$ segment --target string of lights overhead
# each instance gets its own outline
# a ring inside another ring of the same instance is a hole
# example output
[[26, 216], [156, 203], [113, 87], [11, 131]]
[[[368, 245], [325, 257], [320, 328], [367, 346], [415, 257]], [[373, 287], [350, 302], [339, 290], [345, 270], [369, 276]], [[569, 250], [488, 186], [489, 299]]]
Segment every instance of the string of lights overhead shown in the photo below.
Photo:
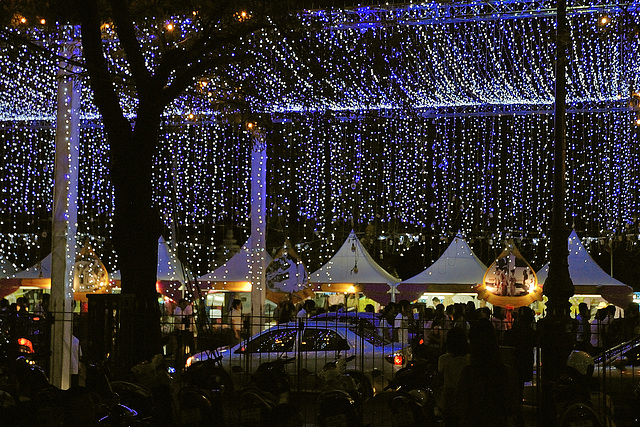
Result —
[[[412, 24], [327, 26], [324, 14], [303, 15], [304, 31], [260, 32], [227, 49], [248, 51], [250, 60], [204, 76], [166, 109], [154, 170], [155, 204], [168, 230], [178, 228], [177, 237], [194, 272], [204, 274], [221, 239], [217, 230], [231, 225], [246, 232], [249, 222], [250, 138], [240, 126], [225, 120], [231, 100], [274, 121], [269, 136], [268, 216], [272, 227], [282, 231], [284, 238], [296, 237], [298, 255], [320, 265], [329, 258], [351, 228], [369, 231], [372, 254], [399, 256], [423, 245], [426, 265], [439, 256], [435, 247], [454, 234], [490, 241], [498, 248], [506, 237], [519, 237], [543, 249], [531, 264], [543, 265], [550, 213], [553, 123], [554, 18], [549, 15], [515, 19], [427, 21]], [[568, 74], [568, 131], [567, 204], [572, 227], [593, 239], [616, 234], [638, 240], [639, 154], [634, 101], [638, 88], [637, 38], [625, 33], [630, 17], [614, 10], [603, 24], [599, 12], [570, 16], [571, 45]], [[55, 58], [35, 54], [24, 46], [0, 50], [0, 88], [13, 96], [0, 96], [0, 138], [2, 145], [3, 200], [2, 241], [10, 259], [23, 268], [34, 262], [34, 247], [42, 244], [51, 208], [54, 122], [57, 64]], [[110, 251], [114, 191], [108, 175], [109, 147], [85, 77], [78, 75], [82, 87], [79, 233], [101, 239], [105, 265], [118, 264]], [[175, 44], [201, 27], [195, 16], [158, 23], [151, 20], [137, 25], [151, 69], [161, 52], [152, 41], [160, 37]], [[117, 35], [107, 23], [102, 28], [111, 68], [125, 80], [130, 70], [118, 54]], [[30, 35], [43, 45], [56, 46], [56, 37], [18, 26], [9, 31]], [[123, 87], [121, 103], [129, 119], [135, 120], [136, 98]]]

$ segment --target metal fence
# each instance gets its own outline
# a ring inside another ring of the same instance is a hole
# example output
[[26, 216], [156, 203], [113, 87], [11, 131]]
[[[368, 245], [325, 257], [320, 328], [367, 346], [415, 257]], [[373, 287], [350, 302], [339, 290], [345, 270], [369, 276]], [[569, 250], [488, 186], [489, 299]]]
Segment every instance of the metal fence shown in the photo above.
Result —
[[[206, 331], [199, 330], [193, 323], [189, 331], [179, 330], [173, 318], [163, 325], [164, 339], [163, 353], [166, 364], [175, 371], [174, 378], [178, 384], [186, 364], [188, 370], [200, 363], [221, 356], [217, 366], [228, 374], [234, 397], [228, 403], [224, 413], [228, 425], [240, 424], [240, 417], [237, 410], [242, 391], [250, 386], [252, 376], [262, 364], [278, 359], [288, 358], [294, 360], [286, 367], [291, 400], [307, 425], [316, 425], [318, 414], [318, 394], [324, 387], [319, 374], [325, 365], [334, 361], [338, 356], [354, 358], [346, 366], [347, 371], [356, 373], [359, 387], [366, 390], [367, 398], [360, 409], [362, 420], [371, 425], [392, 425], [393, 413], [390, 402], [397, 393], [386, 388], [399, 370], [418, 360], [427, 360], [433, 372], [437, 372], [438, 357], [447, 351], [446, 339], [435, 341], [423, 324], [407, 322], [399, 329], [380, 321], [377, 315], [349, 313], [328, 313], [323, 319], [303, 318], [280, 324], [272, 317], [258, 317], [244, 316], [240, 332], [241, 338], [236, 338], [229, 321], [208, 326]], [[603, 352], [601, 357], [596, 357], [595, 371], [589, 383], [588, 401], [604, 425], [627, 425], [637, 418], [637, 389], [640, 378], [638, 366], [638, 338], [626, 344], [615, 346]], [[541, 353], [539, 347], [532, 345], [531, 378], [526, 379], [521, 401], [525, 425], [543, 425], [540, 409], [542, 394], [540, 370]], [[503, 361], [509, 365], [515, 365], [515, 350], [506, 339], [512, 324], [493, 319]], [[438, 374], [424, 377], [423, 387], [428, 388], [434, 399], [436, 415], [442, 416], [442, 380]], [[441, 336], [446, 337], [452, 322], [442, 326]], [[112, 330], [112, 324], [107, 320], [104, 330]], [[563, 399], [565, 390], [555, 390]]]
[[[374, 314], [337, 312], [325, 314], [322, 318], [294, 318], [287, 322], [278, 322], [272, 317], [243, 317], [238, 339], [228, 318], [224, 323], [208, 323], [204, 330], [193, 322], [185, 329], [171, 315], [163, 317], [163, 361], [170, 378], [178, 424], [187, 425], [186, 407], [201, 414], [201, 408], [189, 407], [198, 397], [184, 398], [188, 386], [202, 387], [209, 395], [219, 393], [220, 399], [208, 398], [211, 413], [223, 414], [224, 425], [241, 425], [243, 403], [257, 386], [275, 386], [288, 389], [286, 400], [290, 410], [299, 415], [304, 425], [318, 425], [321, 412], [328, 409], [319, 400], [320, 392], [328, 388], [323, 368], [343, 358], [346, 373], [363, 399], [358, 405], [360, 421], [371, 426], [392, 425], [398, 414], [394, 412], [393, 401], [399, 394], [393, 382], [399, 371], [426, 361], [426, 375], [416, 376], [414, 382], [403, 387], [427, 390], [430, 399], [419, 401], [429, 411], [436, 414], [435, 423], [443, 426], [443, 378], [437, 373], [438, 358], [448, 350], [445, 338], [454, 323], [443, 324], [437, 340], [431, 328], [421, 322], [405, 321], [400, 328], [394, 328]], [[636, 337], [607, 348], [594, 357], [594, 371], [583, 390], [582, 397], [599, 416], [602, 425], [629, 426], [638, 419], [640, 407], [638, 392], [640, 380], [640, 337]], [[78, 336], [85, 360], [121, 361], [126, 357], [126, 347], [115, 347], [120, 323], [134, 305], [127, 298], [101, 298], [91, 305], [88, 312], [74, 315], [74, 335]], [[540, 348], [529, 342], [531, 350], [531, 377], [524, 379], [521, 404], [524, 426], [544, 425], [541, 412], [542, 389]], [[511, 366], [517, 365], [516, 349], [508, 339], [511, 323], [494, 320], [493, 324], [500, 348], [501, 360]], [[284, 359], [291, 360], [285, 365], [286, 375], [279, 374], [262, 385], [254, 374], [266, 363]], [[554, 390], [560, 403], [568, 389], [559, 387]], [[3, 329], [3, 339], [11, 338], [10, 331]], [[559, 413], [566, 409], [559, 404]]]

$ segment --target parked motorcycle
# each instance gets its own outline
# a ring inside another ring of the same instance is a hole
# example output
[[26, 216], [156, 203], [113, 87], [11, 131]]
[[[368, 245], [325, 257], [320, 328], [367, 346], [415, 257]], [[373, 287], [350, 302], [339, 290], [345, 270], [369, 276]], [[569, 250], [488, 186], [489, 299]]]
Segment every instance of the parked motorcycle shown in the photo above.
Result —
[[50, 384], [43, 370], [37, 365], [31, 364], [25, 357], [19, 357], [16, 361], [14, 370], [16, 386], [13, 394], [6, 393], [2, 395], [4, 404], [12, 405], [13, 411], [10, 406], [4, 409], [13, 414], [10, 424], [15, 426], [50, 425], [93, 425], [97, 423], [114, 426], [136, 426], [151, 425], [148, 420], [141, 417], [137, 411], [121, 403], [120, 397], [112, 388], [103, 365], [89, 365], [87, 375], [87, 384], [83, 387], [76, 386], [66, 390], [61, 390]]
[[592, 357], [586, 352], [576, 350], [571, 353], [567, 361], [566, 370], [564, 374], [559, 379], [556, 385], [556, 403], [558, 407], [559, 426], [564, 427], [568, 427], [578, 425], [586, 425], [594, 427], [598, 427], [602, 426], [602, 422], [592, 406], [591, 396], [591, 392], [598, 389], [595, 379], [592, 376], [594, 369], [594, 362]]
[[191, 365], [185, 369], [180, 378], [181, 387], [177, 394], [178, 414], [178, 421], [181, 426], [225, 426], [226, 402], [230, 402], [233, 397], [234, 387], [230, 376], [221, 364], [222, 357], [217, 350], [212, 350], [209, 358]]
[[394, 378], [384, 390], [394, 390], [395, 394], [389, 403], [392, 414], [392, 427], [433, 426], [438, 424], [438, 418], [435, 413], [436, 403], [432, 388], [436, 374], [433, 365], [422, 359], [413, 359], [408, 365], [397, 372]]
[[352, 356], [345, 358], [338, 354], [335, 360], [327, 363], [317, 375], [321, 382], [320, 388], [321, 392], [317, 401], [317, 411], [316, 418], [318, 427], [356, 427], [361, 425], [361, 415], [362, 405], [365, 399], [360, 393], [357, 385], [352, 376], [346, 374], [346, 364], [356, 357]]
[[229, 374], [221, 363], [222, 357], [217, 350], [213, 350], [207, 359], [193, 364], [186, 368], [180, 378], [184, 386], [195, 386], [208, 391], [209, 393], [220, 394], [225, 398], [229, 398], [233, 397], [234, 389], [234, 384]]
[[296, 407], [290, 403], [290, 378], [285, 366], [294, 362], [295, 358], [280, 358], [273, 361], [262, 363], [252, 375], [247, 387], [240, 393], [239, 415], [241, 427], [258, 427], [299, 426], [303, 425], [302, 417]]

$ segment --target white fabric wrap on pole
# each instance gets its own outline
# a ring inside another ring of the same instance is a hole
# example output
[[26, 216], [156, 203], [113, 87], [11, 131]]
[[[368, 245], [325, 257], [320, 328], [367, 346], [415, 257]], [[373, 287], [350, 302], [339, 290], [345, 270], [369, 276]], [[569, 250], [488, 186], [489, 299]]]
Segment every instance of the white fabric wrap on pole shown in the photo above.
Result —
[[252, 132], [251, 196], [251, 230], [250, 267], [252, 287], [251, 296], [251, 312], [252, 316], [251, 333], [253, 335], [262, 329], [265, 308], [266, 264], [266, 169], [267, 156], [266, 151], [267, 144], [264, 133], [254, 126]]
[[[62, 389], [69, 389], [72, 371], [72, 332], [73, 272], [76, 254], [79, 136], [79, 84], [70, 70], [70, 66], [62, 60], [59, 65], [57, 95], [57, 115], [56, 122], [52, 238], [51, 295], [50, 307], [54, 320], [51, 342], [50, 380], [53, 385]], [[75, 57], [79, 46], [73, 39], [71, 29], [70, 38], [62, 46], [61, 56], [68, 58]]]

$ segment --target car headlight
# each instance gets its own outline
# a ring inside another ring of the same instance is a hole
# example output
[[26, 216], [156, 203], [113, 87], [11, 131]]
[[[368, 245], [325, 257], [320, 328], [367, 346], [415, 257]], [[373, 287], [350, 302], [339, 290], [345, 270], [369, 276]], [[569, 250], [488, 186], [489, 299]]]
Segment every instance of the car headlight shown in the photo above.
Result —
[[193, 363], [197, 362], [197, 359], [194, 358], [194, 356], [188, 357], [185, 363], [185, 367], [187, 368], [190, 367]]

